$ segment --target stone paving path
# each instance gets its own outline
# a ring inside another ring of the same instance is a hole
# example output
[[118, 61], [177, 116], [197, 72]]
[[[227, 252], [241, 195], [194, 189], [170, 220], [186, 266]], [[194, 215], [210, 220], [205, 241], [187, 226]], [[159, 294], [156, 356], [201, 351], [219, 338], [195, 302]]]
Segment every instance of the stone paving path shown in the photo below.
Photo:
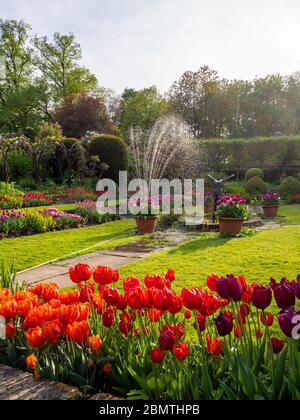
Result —
[[78, 388], [64, 384], [42, 379], [40, 380], [36, 379], [31, 373], [26, 372], [4, 365], [0, 364], [0, 400], [89, 400], [118, 400], [122, 399], [109, 394], [99, 393], [91, 397], [91, 396], [83, 394]]
[[73, 285], [68, 274], [69, 267], [79, 262], [86, 263], [93, 267], [100, 265], [110, 266], [115, 269], [127, 264], [137, 261], [137, 260], [146, 256], [151, 252], [156, 252], [151, 250], [137, 251], [134, 252], [130, 251], [106, 250], [108, 251], [98, 251], [84, 255], [53, 263], [22, 272], [17, 275], [17, 280], [21, 283], [25, 282], [26, 284], [31, 285], [42, 282], [48, 283], [53, 282], [57, 283], [61, 287], [68, 287]]

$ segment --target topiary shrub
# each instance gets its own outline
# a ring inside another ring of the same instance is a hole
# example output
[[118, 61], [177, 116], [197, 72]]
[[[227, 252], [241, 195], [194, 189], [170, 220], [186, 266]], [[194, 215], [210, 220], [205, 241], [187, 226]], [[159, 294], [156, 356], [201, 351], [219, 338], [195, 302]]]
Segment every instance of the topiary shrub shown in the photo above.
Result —
[[246, 192], [252, 195], [263, 194], [261, 193], [266, 193], [268, 190], [267, 184], [259, 177], [258, 176], [254, 176], [247, 181], [245, 185]]
[[280, 196], [285, 198], [289, 195], [294, 194], [299, 194], [300, 192], [300, 182], [295, 178], [291, 176], [289, 176], [282, 182], [278, 188], [278, 193], [279, 191]]
[[254, 177], [258, 177], [263, 180], [264, 178], [264, 173], [261, 169], [257, 168], [251, 168], [247, 170], [245, 174], [245, 181], [247, 181]]
[[119, 178], [119, 171], [126, 171], [128, 166], [128, 162], [127, 147], [124, 141], [120, 138], [115, 136], [102, 134], [102, 135], [93, 136], [91, 141], [88, 143], [88, 148], [90, 155], [99, 157], [101, 163], [106, 163], [109, 167], [104, 173], [104, 178], [109, 178], [117, 182], [118, 182]]

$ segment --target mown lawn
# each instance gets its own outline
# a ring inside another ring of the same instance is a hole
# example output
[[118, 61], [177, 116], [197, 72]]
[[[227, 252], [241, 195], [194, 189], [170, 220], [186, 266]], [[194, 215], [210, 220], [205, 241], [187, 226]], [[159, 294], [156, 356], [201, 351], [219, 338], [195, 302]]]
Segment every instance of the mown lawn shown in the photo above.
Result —
[[300, 225], [300, 207], [299, 203], [298, 205], [294, 204], [296, 205], [288, 205], [280, 206], [278, 216], [278, 221], [283, 224], [286, 225]]
[[254, 236], [237, 238], [221, 238], [216, 234], [203, 234], [196, 240], [190, 241], [174, 249], [155, 254], [135, 263], [123, 267], [120, 271], [122, 276], [135, 275], [143, 277], [147, 273], [163, 273], [169, 268], [175, 269], [178, 278], [173, 287], [180, 289], [185, 286], [189, 287], [193, 285], [204, 285], [207, 275], [213, 273], [224, 275], [229, 273], [242, 274], [250, 281], [268, 282], [271, 276], [279, 279], [284, 276], [293, 279], [300, 270], [300, 227], [283, 227], [283, 228], [258, 232]]
[[108, 249], [137, 239], [134, 228], [134, 221], [130, 220], [121, 220], [100, 225], [68, 230], [50, 232], [31, 236], [27, 236], [0, 240], [0, 255], [8, 262], [15, 260], [18, 271], [43, 263], [56, 258], [63, 257], [70, 253], [79, 251], [99, 243], [97, 247], [84, 252], [78, 253], [78, 255], [88, 252], [92, 252], [101, 249]]

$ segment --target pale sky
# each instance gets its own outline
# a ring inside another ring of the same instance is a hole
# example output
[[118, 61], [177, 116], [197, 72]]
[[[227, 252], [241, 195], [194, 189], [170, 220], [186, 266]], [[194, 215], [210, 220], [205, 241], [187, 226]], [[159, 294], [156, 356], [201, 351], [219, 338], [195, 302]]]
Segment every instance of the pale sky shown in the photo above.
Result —
[[5, 19], [23, 19], [32, 26], [33, 34], [50, 36], [53, 32], [74, 33], [83, 50], [82, 64], [88, 67], [98, 78], [100, 85], [111, 88], [120, 93], [126, 86], [138, 89], [155, 84], [161, 91], [166, 91], [174, 80], [178, 79], [185, 70], [196, 70], [201, 66], [206, 65], [218, 71], [221, 77], [246, 79], [273, 73], [290, 74], [300, 69], [300, 0], [0, 0], [0, 18]]

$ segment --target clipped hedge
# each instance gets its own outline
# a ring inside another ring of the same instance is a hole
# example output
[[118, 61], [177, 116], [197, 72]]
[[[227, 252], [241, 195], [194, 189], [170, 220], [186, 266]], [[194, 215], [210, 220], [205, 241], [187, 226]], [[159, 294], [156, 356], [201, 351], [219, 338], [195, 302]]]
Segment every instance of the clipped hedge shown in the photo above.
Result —
[[111, 135], [100, 134], [94, 137], [88, 146], [90, 155], [95, 156], [99, 156], [100, 162], [108, 165], [110, 167], [105, 171], [104, 176], [105, 178], [109, 178], [117, 182], [118, 182], [119, 178], [119, 171], [123, 171], [127, 170], [128, 164], [128, 160], [127, 147], [125, 143], [121, 138]]
[[285, 198], [293, 194], [300, 194], [300, 182], [295, 178], [291, 176], [289, 176], [282, 182], [278, 188], [278, 191], [281, 197]]
[[205, 163], [205, 170], [209, 173], [212, 169], [216, 172], [224, 172], [229, 173], [234, 172], [239, 178], [243, 177], [247, 169], [256, 167], [264, 169], [265, 180], [270, 181], [277, 180], [280, 174], [288, 169], [288, 173], [296, 175], [300, 168], [300, 135], [296, 136], [284, 136], [231, 139], [217, 139], [197, 140], [197, 144], [199, 148], [199, 154], [202, 156]]
[[257, 176], [263, 180], [264, 178], [264, 172], [259, 168], [251, 168], [247, 170], [245, 174], [245, 181], [247, 181], [252, 178]]
[[267, 185], [260, 177], [256, 176], [248, 180], [246, 184], [245, 183], [245, 188], [248, 193], [252, 195], [255, 195], [265, 193], [269, 190], [268, 189]]

